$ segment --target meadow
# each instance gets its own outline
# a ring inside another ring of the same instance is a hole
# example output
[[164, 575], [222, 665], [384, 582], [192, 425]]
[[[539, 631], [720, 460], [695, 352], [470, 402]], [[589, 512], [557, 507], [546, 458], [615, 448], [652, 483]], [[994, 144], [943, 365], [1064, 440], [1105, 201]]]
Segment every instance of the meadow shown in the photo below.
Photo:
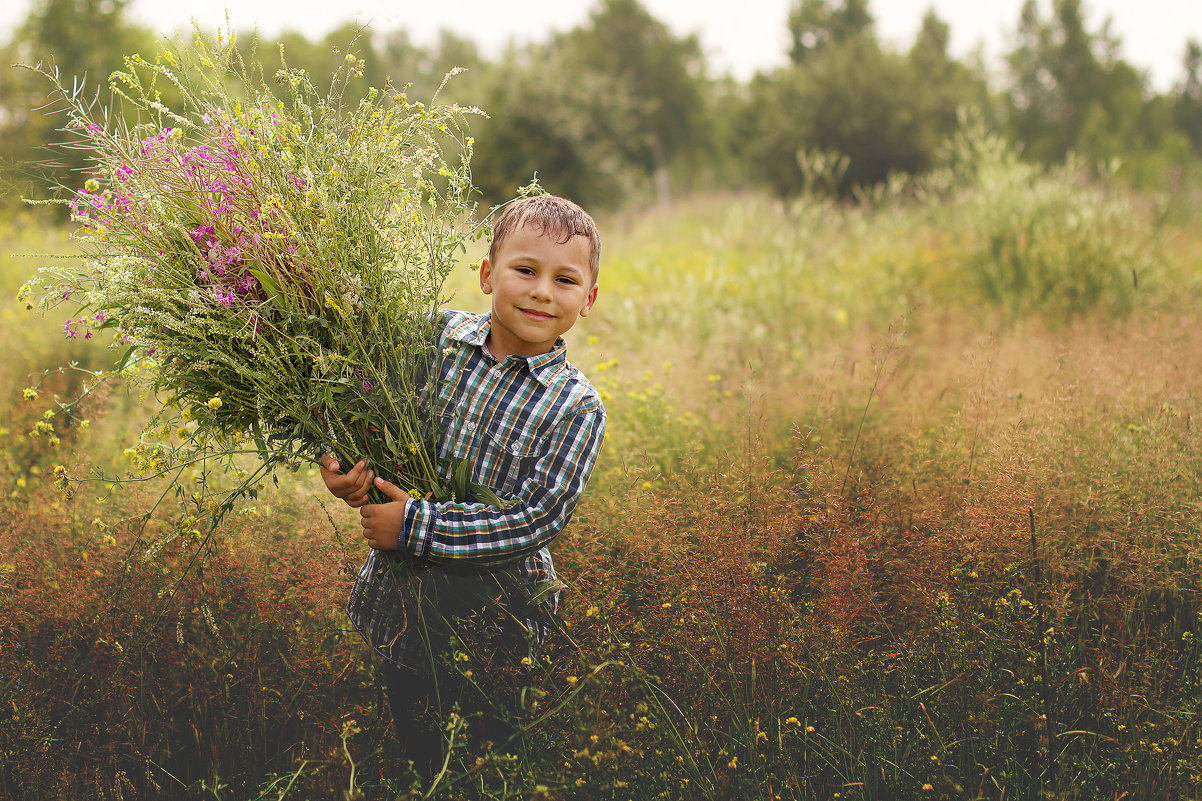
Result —
[[[53, 487], [54, 465], [124, 475], [149, 401], [119, 390], [88, 401], [88, 422], [60, 432], [56, 445], [30, 433], [49, 405], [79, 388], [78, 372], [38, 373], [63, 364], [99, 370], [111, 356], [100, 343], [64, 338], [58, 320], [38, 317], [13, 298], [35, 268], [73, 249], [67, 235], [33, 215], [0, 222], [0, 326], [10, 354], [0, 371], [0, 796], [20, 798], [874, 799], [1179, 798], [1202, 794], [1202, 605], [1199, 600], [1202, 355], [1202, 237], [1196, 192], [1136, 196], [1112, 176], [1030, 167], [995, 138], [962, 135], [939, 172], [920, 180], [897, 180], [846, 204], [814, 196], [784, 203], [753, 195], [704, 196], [600, 220], [605, 246], [597, 309], [570, 334], [569, 355], [601, 389], [610, 417], [606, 444], [584, 502], [553, 548], [567, 591], [559, 630], [523, 693], [473, 673], [470, 660], [454, 669], [518, 723], [519, 736], [492, 749], [457, 748], [435, 787], [417, 787], [396, 760], [386, 707], [375, 687], [367, 649], [347, 627], [341, 607], [363, 554], [354, 513], [327, 500], [315, 470], [303, 466], [234, 511], [217, 537], [165, 537], [161, 514], [146, 514], [165, 490], [161, 482], [90, 482], [68, 496]], [[467, 265], [454, 278], [449, 306], [484, 309]], [[473, 721], [451, 715], [446, 730], [461, 743]]]

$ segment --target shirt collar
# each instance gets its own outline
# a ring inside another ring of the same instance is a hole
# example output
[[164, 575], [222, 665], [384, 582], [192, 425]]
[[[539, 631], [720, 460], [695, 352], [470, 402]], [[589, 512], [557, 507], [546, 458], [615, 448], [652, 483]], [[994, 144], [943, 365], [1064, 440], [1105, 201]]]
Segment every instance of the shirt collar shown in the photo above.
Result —
[[[561, 366], [566, 364], [566, 344], [561, 336], [548, 352], [527, 356], [512, 356], [511, 358], [525, 362], [532, 375], [542, 384], [549, 385]], [[473, 320], [469, 319], [448, 333], [450, 338], [484, 350], [487, 337], [491, 327], [491, 312], [487, 312]]]

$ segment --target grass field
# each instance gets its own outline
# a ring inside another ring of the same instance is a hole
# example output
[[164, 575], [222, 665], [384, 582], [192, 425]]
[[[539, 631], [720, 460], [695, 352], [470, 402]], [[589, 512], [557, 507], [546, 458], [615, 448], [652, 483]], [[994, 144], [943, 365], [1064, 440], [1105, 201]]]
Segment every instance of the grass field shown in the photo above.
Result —
[[[569, 354], [603, 392], [611, 419], [605, 448], [585, 500], [553, 551], [567, 582], [562, 625], [523, 703], [497, 695], [524, 735], [488, 753], [459, 749], [430, 797], [579, 799], [1178, 798], [1202, 794], [1202, 605], [1198, 599], [1202, 509], [1199, 401], [1202, 396], [1202, 231], [1185, 199], [1136, 198], [1117, 185], [1037, 172], [978, 142], [965, 141], [957, 167], [924, 182], [885, 189], [852, 207], [812, 198], [782, 205], [757, 196], [706, 197], [601, 221], [605, 247], [597, 311], [572, 332]], [[42, 258], [9, 258], [10, 252], [70, 253], [70, 241], [44, 226], [13, 219], [1, 233], [2, 330], [12, 356], [0, 367], [0, 683], [0, 795], [15, 798], [422, 798], [398, 764], [365, 646], [348, 631], [341, 608], [362, 553], [353, 513], [326, 502], [314, 471], [302, 467], [235, 513], [218, 539], [159, 539], [161, 520], [142, 516], [164, 488], [153, 482], [117, 489], [96, 481], [68, 498], [50, 486], [54, 464], [127, 472], [124, 455], [147, 413], [144, 399], [118, 391], [90, 403], [90, 425], [63, 431], [56, 447], [28, 433], [54, 397], [78, 388], [70, 372], [49, 376], [33, 402], [22, 398], [36, 371], [69, 363], [101, 367], [104, 348], [63, 338], [56, 320], [35, 317], [11, 298]], [[465, 267], [450, 305], [484, 309]]]

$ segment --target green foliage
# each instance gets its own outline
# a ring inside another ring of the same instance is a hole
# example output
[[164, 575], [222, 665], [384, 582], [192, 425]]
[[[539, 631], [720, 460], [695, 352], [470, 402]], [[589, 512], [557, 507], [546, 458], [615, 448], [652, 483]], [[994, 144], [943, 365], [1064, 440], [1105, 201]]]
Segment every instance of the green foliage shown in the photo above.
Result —
[[874, 19], [869, 10], [869, 0], [795, 0], [788, 15], [786, 24], [791, 40], [790, 58], [795, 63], [802, 64], [829, 46], [860, 38], [872, 39]]
[[40, 75], [13, 65], [22, 64], [56, 70], [66, 84], [78, 83], [80, 94], [98, 99], [112, 71], [121, 67], [123, 55], [143, 48], [151, 40], [151, 33], [126, 21], [127, 0], [38, 0], [8, 42], [0, 48], [0, 186], [0, 206], [14, 206], [21, 197], [44, 198], [58, 188], [71, 183], [73, 174], [87, 165], [85, 152], [57, 145], [70, 138], [61, 129], [67, 124], [65, 109], [51, 98], [50, 87]]
[[1144, 182], [1163, 176], [1167, 163], [1183, 163], [1189, 157], [1163, 99], [1150, 96], [1144, 75], [1119, 56], [1119, 39], [1106, 23], [1098, 32], [1085, 28], [1082, 0], [1055, 0], [1050, 18], [1042, 19], [1034, 0], [1026, 0], [1019, 19], [1016, 48], [1009, 53], [1008, 134], [1023, 146], [1026, 157], [1044, 163], [1057, 163], [1074, 154], [1089, 163], [1117, 158], [1146, 164], [1141, 171]]
[[553, 47], [512, 48], [504, 58], [505, 69], [491, 70], [481, 80], [477, 92], [489, 117], [472, 125], [478, 144], [473, 161], [473, 180], [488, 202], [496, 203], [512, 196], [518, 185], [526, 183], [535, 173], [546, 190], [592, 207], [618, 206], [640, 195], [646, 180], [632, 162], [630, 154], [645, 145], [646, 133], [636, 128], [635, 100], [624, 85], [599, 71], [579, 68], [568, 51]]
[[[1090, 163], [1123, 159], [1122, 179], [1138, 187], [1179, 191], [1193, 180], [1193, 156], [1200, 148], [1197, 58], [1185, 49], [1182, 80], [1168, 93], [1155, 93], [1142, 73], [1119, 56], [1120, 39], [1111, 29], [1088, 30], [1080, 0], [1059, 0], [1045, 19], [1033, 2], [1019, 16], [1008, 75], [988, 86], [977, 56], [957, 60], [949, 54], [950, 28], [930, 11], [910, 48], [894, 52], [876, 37], [870, 4], [864, 0], [795, 0], [785, 20], [792, 66], [742, 82], [729, 78], [714, 81], [695, 35], [678, 36], [636, 0], [598, 0], [585, 23], [540, 42], [511, 47], [497, 59], [484, 58], [476, 44], [444, 30], [433, 45], [417, 45], [406, 30], [373, 31], [349, 23], [313, 39], [291, 30], [280, 35], [289, 64], [321, 83], [345, 52], [354, 53], [370, 86], [390, 83], [414, 97], [432, 96], [446, 73], [459, 66], [471, 74], [448, 89], [447, 99], [481, 107], [498, 122], [474, 125], [481, 148], [476, 162], [481, 189], [488, 202], [501, 202], [537, 172], [552, 191], [569, 194], [592, 209], [667, 201], [674, 192], [766, 184], [784, 198], [808, 190], [798, 153], [849, 159], [836, 188], [844, 197], [885, 180], [889, 174], [923, 172], [933, 163], [934, 146], [954, 131], [959, 107], [977, 108], [1037, 163], [1060, 163], [1070, 152]], [[66, 81], [72, 75], [98, 90], [126, 52], [145, 50], [151, 35], [127, 20], [128, 1], [42, 0], [3, 47], [4, 64], [54, 61]], [[69, 181], [70, 170], [85, 166], [82, 151], [50, 146], [62, 140], [61, 120], [35, 75], [17, 68], [0, 71], [0, 198], [45, 197]], [[245, 61], [272, 73], [280, 65], [278, 48], [246, 30], [238, 43]], [[119, 104], [109, 111], [132, 122], [135, 111]], [[172, 87], [160, 87], [170, 105]]]
[[961, 198], [960, 234], [967, 243], [960, 264], [963, 282], [977, 291], [983, 300], [1002, 309], [1011, 319], [1035, 312], [1055, 321], [1100, 308], [1114, 314], [1131, 310], [1141, 290], [1153, 289], [1162, 267], [1161, 238], [1156, 227], [1117, 186], [1112, 174], [1106, 173], [1088, 181], [1074, 165], [1047, 169], [1022, 162], [1014, 150], [978, 125], [968, 127], [952, 140], [946, 152], [950, 172], [934, 177], [933, 186], [947, 179]]
[[[634, 102], [627, 113], [632, 115], [631, 127], [644, 135], [626, 143], [629, 158], [647, 174], [666, 173], [670, 159], [686, 159], [708, 146], [708, 129], [704, 117], [704, 61], [699, 40], [695, 35], [677, 37], [636, 0], [600, 0], [587, 25], [578, 27], [559, 38], [555, 45], [570, 55], [570, 75], [593, 70], [619, 85]], [[667, 201], [666, 189], [661, 188], [660, 201]]]
[[858, 37], [825, 47], [800, 64], [783, 69], [773, 76], [759, 76], [753, 80], [744, 147], [750, 171], [782, 196], [792, 196], [808, 188], [800, 154], [810, 151], [841, 154], [849, 161], [835, 188], [839, 194], [884, 181], [891, 172], [920, 173], [930, 168], [938, 142], [955, 131], [955, 108], [981, 99], [981, 85], [943, 59], [941, 69], [932, 69], [931, 61], [940, 59], [938, 55], [921, 49], [909, 58], [881, 48], [872, 38]]
[[1202, 45], [1196, 40], [1189, 40], [1183, 60], [1184, 78], [1177, 88], [1177, 94], [1173, 102], [1173, 110], [1175, 122], [1188, 138], [1193, 147], [1195, 154], [1202, 154]]

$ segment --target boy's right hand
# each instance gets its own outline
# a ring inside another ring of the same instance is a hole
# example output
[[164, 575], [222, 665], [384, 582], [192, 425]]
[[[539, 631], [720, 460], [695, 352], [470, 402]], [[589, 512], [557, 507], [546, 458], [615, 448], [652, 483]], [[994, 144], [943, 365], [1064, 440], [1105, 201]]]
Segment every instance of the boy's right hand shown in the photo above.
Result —
[[369, 502], [368, 494], [373, 482], [374, 472], [366, 468], [366, 460], [362, 459], [344, 475], [340, 471], [340, 465], [330, 453], [320, 457], [321, 475], [327, 489], [335, 496], [343, 500], [351, 507], [361, 507]]

